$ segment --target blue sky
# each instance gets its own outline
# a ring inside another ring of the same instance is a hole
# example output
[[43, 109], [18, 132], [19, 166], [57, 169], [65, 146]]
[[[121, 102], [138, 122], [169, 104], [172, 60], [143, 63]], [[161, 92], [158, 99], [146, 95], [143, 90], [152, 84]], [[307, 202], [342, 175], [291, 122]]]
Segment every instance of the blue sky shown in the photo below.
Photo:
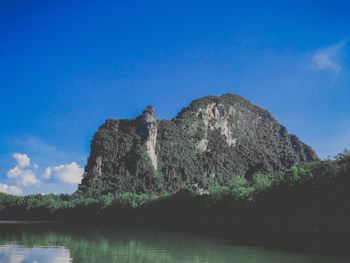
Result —
[[245, 97], [255, 104], [267, 109], [291, 132], [296, 134], [304, 141], [314, 147], [320, 157], [332, 156], [346, 148], [350, 148], [350, 82], [350, 4], [343, 1], [279, 1], [198, 1], [66, 1], [38, 1], [0, 0], [0, 191], [25, 194], [30, 193], [73, 192], [79, 180], [89, 152], [89, 144], [94, 132], [108, 118], [131, 118], [137, 116], [147, 104], [155, 105], [159, 118], [173, 118], [180, 109], [199, 96], [235, 93]]

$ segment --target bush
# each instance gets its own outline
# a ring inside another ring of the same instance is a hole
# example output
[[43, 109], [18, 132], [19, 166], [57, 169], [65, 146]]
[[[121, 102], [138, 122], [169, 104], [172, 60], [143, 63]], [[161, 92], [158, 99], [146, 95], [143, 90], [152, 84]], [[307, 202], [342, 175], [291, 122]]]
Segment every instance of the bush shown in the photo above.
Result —
[[253, 176], [252, 182], [252, 186], [253, 186], [255, 190], [260, 191], [264, 190], [272, 186], [275, 181], [274, 176], [270, 174], [262, 174], [258, 173]]
[[235, 176], [230, 179], [229, 186], [228, 186], [230, 190], [233, 195], [234, 196], [238, 198], [247, 198], [251, 196], [255, 190], [251, 185], [244, 177], [240, 176]]

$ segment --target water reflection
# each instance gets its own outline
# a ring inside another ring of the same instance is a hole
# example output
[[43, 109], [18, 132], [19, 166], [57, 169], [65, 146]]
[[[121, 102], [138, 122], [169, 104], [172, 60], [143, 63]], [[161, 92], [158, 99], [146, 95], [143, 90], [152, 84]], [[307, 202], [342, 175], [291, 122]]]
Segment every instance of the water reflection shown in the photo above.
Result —
[[306, 255], [289, 253], [253, 247], [236, 246], [223, 240], [204, 238], [199, 236], [181, 233], [167, 232], [139, 229], [120, 229], [85, 227], [80, 227], [72, 225], [20, 224], [0, 224], [0, 263], [61, 263], [65, 262], [84, 263], [106, 262], [155, 263], [160, 262], [164, 263], [183, 262], [187, 263], [204, 262], [233, 262], [272, 263], [276, 262], [299, 263], [328, 263], [349, 262], [344, 259], [314, 255]]
[[69, 250], [62, 246], [48, 247], [28, 247], [17, 245], [5, 245], [0, 247], [0, 262], [7, 263], [65, 263], [72, 262], [70, 255]]

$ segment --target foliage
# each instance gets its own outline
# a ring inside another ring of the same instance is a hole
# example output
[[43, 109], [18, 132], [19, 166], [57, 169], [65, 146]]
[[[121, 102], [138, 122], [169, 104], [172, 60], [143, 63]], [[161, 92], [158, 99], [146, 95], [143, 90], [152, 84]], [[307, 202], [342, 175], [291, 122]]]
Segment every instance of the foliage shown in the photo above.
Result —
[[254, 175], [252, 181], [252, 186], [255, 190], [260, 191], [267, 189], [274, 183], [274, 176], [270, 174], [266, 174], [258, 173]]
[[235, 175], [226, 185], [219, 184], [216, 180], [209, 188], [209, 194], [198, 195], [193, 188], [184, 188], [175, 194], [164, 193], [160, 194], [148, 194], [127, 192], [90, 197], [77, 193], [70, 195], [40, 195], [16, 196], [0, 193], [0, 220], [57, 220], [87, 222], [94, 222], [98, 221], [116, 224], [135, 224], [159, 226], [181, 227], [196, 230], [211, 231], [244, 239], [265, 238], [269, 240], [282, 240], [295, 241], [301, 245], [301, 240], [307, 245], [328, 242], [332, 244], [349, 244], [350, 240], [350, 200], [350, 153], [343, 153], [332, 159], [307, 163], [276, 174], [256, 174], [249, 180]]
[[246, 198], [251, 196], [255, 189], [254, 188], [244, 177], [240, 176], [236, 176], [232, 177], [229, 183], [229, 188], [233, 195], [239, 198]]

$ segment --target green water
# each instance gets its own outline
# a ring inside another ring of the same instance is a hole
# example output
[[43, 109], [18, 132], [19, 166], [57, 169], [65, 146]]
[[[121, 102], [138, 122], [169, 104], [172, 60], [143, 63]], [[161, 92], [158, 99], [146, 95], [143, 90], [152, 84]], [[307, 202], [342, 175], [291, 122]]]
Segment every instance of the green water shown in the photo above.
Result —
[[207, 262], [260, 263], [272, 263], [276, 262], [295, 263], [315, 262], [320, 263], [333, 262], [350, 262], [346, 259], [317, 255], [301, 254], [256, 247], [240, 246], [228, 241], [184, 233], [137, 229], [121, 229], [86, 227], [76, 225], [72, 226], [40, 223], [35, 223], [1, 222], [0, 227], [0, 263], [56, 263], [71, 262], [94, 263], [115, 262], [146, 263], [199, 262], [203, 263]]

